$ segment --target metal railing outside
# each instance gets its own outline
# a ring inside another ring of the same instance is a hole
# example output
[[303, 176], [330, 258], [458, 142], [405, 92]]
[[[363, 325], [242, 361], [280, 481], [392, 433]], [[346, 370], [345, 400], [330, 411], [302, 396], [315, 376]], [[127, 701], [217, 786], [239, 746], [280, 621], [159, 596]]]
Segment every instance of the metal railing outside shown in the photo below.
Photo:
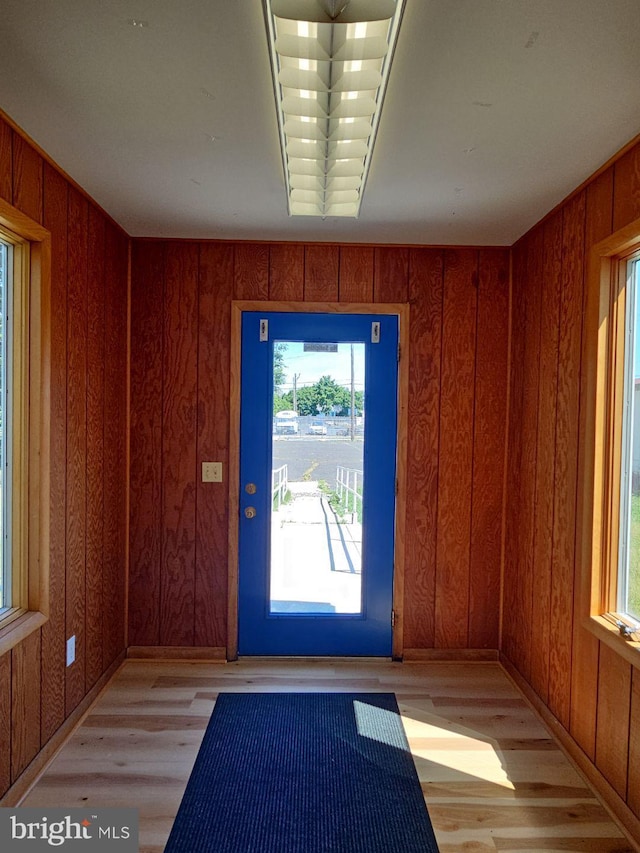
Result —
[[272, 497], [273, 509], [277, 512], [283, 502], [288, 489], [288, 465], [284, 464], [280, 468], [272, 470]]
[[341, 504], [344, 508], [345, 512], [353, 514], [354, 520], [362, 517], [362, 497], [363, 471], [342, 466], [337, 466], [336, 477], [336, 490]]

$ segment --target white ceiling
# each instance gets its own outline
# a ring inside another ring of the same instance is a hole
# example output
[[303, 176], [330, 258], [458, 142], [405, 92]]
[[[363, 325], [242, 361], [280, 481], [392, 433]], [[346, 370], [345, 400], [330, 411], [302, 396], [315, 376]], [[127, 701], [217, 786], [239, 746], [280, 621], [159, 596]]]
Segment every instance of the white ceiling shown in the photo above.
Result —
[[[262, 0], [2, 0], [0, 7], [0, 107], [133, 236], [440, 244], [509, 245], [640, 131], [640, 0], [407, 0], [359, 220], [288, 217]], [[132, 27], [134, 18], [148, 25]]]

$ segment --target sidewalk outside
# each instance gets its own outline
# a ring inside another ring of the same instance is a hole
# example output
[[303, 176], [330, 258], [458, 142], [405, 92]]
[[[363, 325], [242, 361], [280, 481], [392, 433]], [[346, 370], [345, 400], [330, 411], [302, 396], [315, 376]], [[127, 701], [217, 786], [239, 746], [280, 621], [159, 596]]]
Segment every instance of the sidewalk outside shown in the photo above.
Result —
[[292, 501], [272, 513], [271, 572], [271, 590], [272, 612], [357, 613], [361, 612], [361, 559], [362, 529], [360, 523], [340, 524], [326, 496], [320, 489], [317, 481], [288, 482]]

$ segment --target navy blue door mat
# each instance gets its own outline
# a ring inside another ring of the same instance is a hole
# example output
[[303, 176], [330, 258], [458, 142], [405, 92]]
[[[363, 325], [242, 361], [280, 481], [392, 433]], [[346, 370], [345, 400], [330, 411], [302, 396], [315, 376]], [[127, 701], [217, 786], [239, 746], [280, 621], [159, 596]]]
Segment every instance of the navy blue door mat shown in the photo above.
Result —
[[394, 694], [390, 693], [258, 693], [254, 694], [224, 693], [218, 697], [164, 853], [437, 853], [438, 849]]

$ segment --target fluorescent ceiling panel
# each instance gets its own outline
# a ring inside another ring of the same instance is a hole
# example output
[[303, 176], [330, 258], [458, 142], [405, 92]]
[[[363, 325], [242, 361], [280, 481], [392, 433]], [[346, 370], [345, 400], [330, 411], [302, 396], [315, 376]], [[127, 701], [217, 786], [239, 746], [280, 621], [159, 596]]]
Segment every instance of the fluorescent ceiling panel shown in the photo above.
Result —
[[384, 95], [405, 0], [265, 0], [265, 4], [289, 211], [291, 216], [358, 216], [370, 163]]

